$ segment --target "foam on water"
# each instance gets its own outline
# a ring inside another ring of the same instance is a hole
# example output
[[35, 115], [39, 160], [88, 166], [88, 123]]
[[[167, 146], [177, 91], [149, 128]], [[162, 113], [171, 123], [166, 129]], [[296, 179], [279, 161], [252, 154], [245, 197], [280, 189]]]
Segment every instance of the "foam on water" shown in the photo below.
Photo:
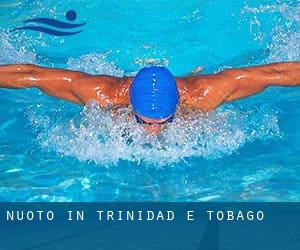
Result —
[[[264, 39], [265, 35], [261, 30], [261, 26], [266, 24], [260, 20], [260, 15], [266, 13], [277, 13], [281, 15], [284, 19], [284, 23], [274, 25], [273, 29], [271, 31], [271, 41], [268, 46], [269, 52], [269, 56], [266, 61], [267, 63], [282, 61], [292, 61], [300, 59], [300, 6], [289, 6], [288, 4], [279, 2], [271, 5], [261, 5], [257, 7], [252, 7], [247, 5], [242, 9], [242, 14], [251, 13], [250, 22], [250, 30], [253, 34], [255, 40], [260, 40]], [[252, 28], [257, 25], [256, 29]]]
[[24, 63], [35, 63], [36, 61], [36, 54], [33, 52], [28, 50], [28, 49], [25, 45], [20, 42], [20, 37], [18, 36], [9, 36], [8, 32], [4, 31], [5, 30], [0, 31], [0, 63], [3, 64]]
[[273, 31], [273, 35], [271, 45], [269, 46], [270, 50], [270, 54], [269, 59], [270, 62], [283, 61], [292, 61], [300, 59], [300, 6], [295, 7], [287, 7], [282, 9], [282, 13], [284, 17], [288, 20], [286, 27], [276, 26]]
[[94, 74], [103, 74], [116, 76], [120, 77], [124, 76], [124, 70], [121, 69], [116, 66], [112, 62], [108, 61], [108, 57], [111, 52], [109, 51], [105, 51], [107, 52], [99, 53], [92, 53], [80, 56], [79, 58], [70, 58], [67, 63], [68, 70], [69, 69], [76, 70]]
[[37, 141], [41, 147], [47, 150], [54, 151], [61, 155], [75, 157], [80, 161], [91, 161], [107, 166], [116, 164], [121, 160], [164, 166], [183, 161], [188, 157], [203, 157], [207, 159], [215, 159], [235, 152], [246, 143], [258, 140], [277, 139], [280, 135], [277, 113], [271, 109], [259, 110], [248, 110], [242, 111], [232, 107], [218, 110], [207, 115], [196, 111], [179, 110], [174, 122], [167, 125], [162, 133], [157, 136], [150, 135], [133, 119], [131, 108], [122, 108], [117, 110], [110, 108], [103, 109], [98, 106], [96, 102], [91, 101], [83, 110], [79, 116], [69, 119], [54, 121], [55, 117], [65, 115], [60, 111], [53, 109], [49, 115], [40, 116], [40, 109], [47, 108], [40, 105], [31, 107], [28, 112], [28, 117], [37, 134]]

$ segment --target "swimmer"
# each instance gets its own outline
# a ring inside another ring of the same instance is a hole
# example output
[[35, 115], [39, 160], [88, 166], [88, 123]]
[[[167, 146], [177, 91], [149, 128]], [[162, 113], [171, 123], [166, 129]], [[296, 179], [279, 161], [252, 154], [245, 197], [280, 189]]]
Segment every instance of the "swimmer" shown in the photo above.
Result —
[[96, 100], [100, 106], [113, 105], [118, 106], [131, 105], [135, 119], [151, 134], [158, 134], [167, 122], [172, 122], [178, 106], [181, 105], [206, 112], [212, 111], [221, 104], [253, 95], [260, 92], [269, 86], [295, 86], [300, 85], [300, 62], [284, 62], [258, 66], [234, 69], [228, 69], [215, 74], [199, 75], [192, 75], [185, 77], [174, 77], [166, 67], [154, 66], [142, 68], [135, 77], [116, 77], [104, 75], [93, 75], [77, 71], [49, 68], [26, 64], [8, 65], [0, 65], [0, 88], [37, 88], [49, 95], [83, 105], [92, 100]]

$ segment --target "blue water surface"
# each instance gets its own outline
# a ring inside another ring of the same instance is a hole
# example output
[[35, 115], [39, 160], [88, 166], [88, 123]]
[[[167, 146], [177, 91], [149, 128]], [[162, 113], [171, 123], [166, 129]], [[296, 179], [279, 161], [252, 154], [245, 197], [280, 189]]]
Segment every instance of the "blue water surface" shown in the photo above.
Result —
[[[130, 107], [117, 110], [100, 109], [94, 101], [83, 107], [47, 96], [35, 89], [15, 90], [0, 89], [0, 201], [300, 201], [300, 142], [299, 121], [300, 113], [299, 88], [273, 87], [256, 96], [224, 105], [207, 116], [199, 112], [189, 111], [186, 116], [180, 115], [184, 110], [179, 111], [174, 123], [169, 125], [163, 133], [157, 137], [150, 136], [132, 120]], [[5, 0], [0, 2], [0, 64], [23, 63], [33, 63], [45, 66], [79, 70], [95, 74], [106, 74], [118, 76], [133, 75], [143, 66], [151, 64], [165, 65], [177, 76], [187, 75], [198, 65], [205, 67], [203, 73], [213, 73], [226, 68], [247, 66], [280, 61], [300, 60], [300, 2], [285, 0], [238, 0], [230, 1], [130, 0], [123, 1], [111, 0], [33, 1]], [[86, 23], [76, 35], [59, 37], [28, 30], [10, 31], [25, 24], [24, 19], [49, 18], [71, 23]], [[66, 13], [71, 10], [76, 11], [76, 20], [67, 20]]]

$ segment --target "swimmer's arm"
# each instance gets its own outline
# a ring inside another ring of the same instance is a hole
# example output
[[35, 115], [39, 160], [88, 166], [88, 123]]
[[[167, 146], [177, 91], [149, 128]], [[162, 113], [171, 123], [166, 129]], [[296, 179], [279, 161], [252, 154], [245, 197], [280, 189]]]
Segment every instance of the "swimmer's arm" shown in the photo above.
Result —
[[48, 68], [29, 64], [18, 64], [16, 65], [0, 65], [0, 88], [38, 88], [49, 95], [76, 103], [83, 104], [87, 103], [89, 100], [94, 99], [98, 101], [100, 105], [105, 104], [105, 102], [110, 101], [114, 105], [115, 98], [112, 98], [114, 93], [120, 86], [121, 78], [106, 76], [94, 76], [81, 72], [69, 70]]
[[207, 112], [211, 111], [223, 103], [253, 95], [262, 91], [269, 86], [296, 86], [300, 84], [300, 62], [289, 62], [287, 63], [276, 63], [265, 65], [245, 68], [225, 70], [213, 75], [205, 75], [185, 78], [186, 93], [184, 96], [184, 102], [189, 105]]
[[283, 86], [292, 87], [300, 85], [300, 62], [285, 62], [283, 63], [275, 63], [259, 66], [238, 69], [228, 70], [228, 73], [235, 83], [236, 82], [237, 87], [236, 91], [226, 98], [226, 101], [231, 101], [253, 95], [262, 91], [266, 88], [270, 86]]
[[80, 79], [88, 76], [89, 75], [80, 72], [58, 69], [48, 68], [30, 64], [16, 64], [14, 65], [0, 65], [0, 87], [5, 88], [38, 88], [47, 94], [52, 96], [70, 101], [77, 103], [81, 103], [80, 99], [73, 93], [73, 87], [74, 83]]

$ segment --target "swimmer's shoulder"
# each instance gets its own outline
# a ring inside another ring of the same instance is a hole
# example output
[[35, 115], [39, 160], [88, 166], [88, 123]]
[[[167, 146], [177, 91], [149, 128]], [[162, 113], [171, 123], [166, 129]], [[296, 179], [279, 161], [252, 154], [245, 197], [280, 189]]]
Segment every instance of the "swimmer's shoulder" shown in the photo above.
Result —
[[194, 108], [199, 109], [205, 112], [208, 112], [213, 110], [221, 104], [226, 101], [226, 99], [234, 90], [235, 84], [232, 84], [232, 77], [225, 74], [208, 74], [210, 75], [192, 76], [177, 79], [177, 83], [178, 87], [180, 93], [181, 103], [187, 106]]
[[214, 82], [208, 80], [210, 79], [205, 75], [200, 75], [202, 76], [198, 76], [178, 77], [176, 79], [177, 87], [179, 91], [181, 104], [183, 104], [193, 106], [196, 93], [198, 96], [199, 92], [205, 92], [213, 83]]
[[73, 90], [76, 94], [82, 101], [83, 105], [84, 104], [91, 100], [96, 100], [100, 106], [115, 105], [122, 105], [128, 104], [129, 99], [128, 96], [128, 92], [131, 80], [128, 76], [123, 78], [105, 75], [89, 75], [85, 77], [78, 80], [74, 82], [73, 86]]

